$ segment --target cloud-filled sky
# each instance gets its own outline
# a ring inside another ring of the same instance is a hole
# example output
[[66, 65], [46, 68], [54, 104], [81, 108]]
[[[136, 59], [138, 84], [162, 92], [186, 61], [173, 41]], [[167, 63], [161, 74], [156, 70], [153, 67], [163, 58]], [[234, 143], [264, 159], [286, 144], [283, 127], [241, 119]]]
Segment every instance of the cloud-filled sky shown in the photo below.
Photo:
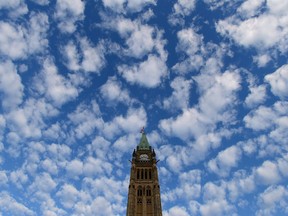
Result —
[[122, 216], [126, 214], [126, 208], [131, 154], [141, 139], [140, 129], [144, 126], [149, 141], [160, 160], [158, 164], [163, 212], [163, 216], [212, 216], [235, 215], [279, 216], [288, 214], [288, 50], [288, 0], [80, 0], [0, 0], [0, 216], [7, 216], [74, 216]]

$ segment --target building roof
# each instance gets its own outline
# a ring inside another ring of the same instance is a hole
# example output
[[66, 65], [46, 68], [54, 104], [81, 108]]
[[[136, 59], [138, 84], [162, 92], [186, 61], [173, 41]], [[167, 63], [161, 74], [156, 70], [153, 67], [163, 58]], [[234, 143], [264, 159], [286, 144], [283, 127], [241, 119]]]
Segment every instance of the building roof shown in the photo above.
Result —
[[142, 132], [142, 136], [140, 142], [137, 147], [137, 150], [148, 150], [150, 149], [150, 145], [146, 136], [145, 132]]

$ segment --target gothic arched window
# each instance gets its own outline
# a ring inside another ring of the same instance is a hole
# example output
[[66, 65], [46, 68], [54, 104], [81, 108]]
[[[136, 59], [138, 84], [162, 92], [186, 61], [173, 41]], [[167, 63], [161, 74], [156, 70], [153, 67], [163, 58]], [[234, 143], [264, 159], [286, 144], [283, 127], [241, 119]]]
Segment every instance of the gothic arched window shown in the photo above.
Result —
[[146, 196], [151, 196], [151, 188], [148, 186], [146, 190]]
[[142, 188], [143, 187], [139, 186], [137, 191], [137, 195], [140, 196], [142, 196]]

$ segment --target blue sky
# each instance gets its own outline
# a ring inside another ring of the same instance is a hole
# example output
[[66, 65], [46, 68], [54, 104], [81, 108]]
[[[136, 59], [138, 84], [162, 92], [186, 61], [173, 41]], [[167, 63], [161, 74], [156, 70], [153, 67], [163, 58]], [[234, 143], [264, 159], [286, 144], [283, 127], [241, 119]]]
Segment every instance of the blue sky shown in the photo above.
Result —
[[160, 160], [158, 164], [163, 212], [163, 216], [282, 215], [288, 215], [288, 190], [287, 186], [288, 170], [288, 62], [288, 0], [278, 0], [115, 0], [0, 0], [0, 198], [0, 215], [55, 216], [74, 215], [125, 216], [130, 167], [129, 159], [141, 136], [140, 131], [144, 125], [149, 142]]

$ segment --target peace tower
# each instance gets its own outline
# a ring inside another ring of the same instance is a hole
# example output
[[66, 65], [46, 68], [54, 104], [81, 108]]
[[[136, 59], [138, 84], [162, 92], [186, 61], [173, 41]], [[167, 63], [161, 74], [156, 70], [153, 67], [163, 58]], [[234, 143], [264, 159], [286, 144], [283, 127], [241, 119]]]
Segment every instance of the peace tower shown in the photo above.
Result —
[[160, 189], [158, 177], [156, 155], [154, 149], [150, 146], [143, 128], [142, 130], [142, 136], [136, 150], [134, 149], [132, 156], [130, 176], [130, 181], [128, 195], [127, 211], [126, 216], [162, 216], [162, 211], [160, 195]]

